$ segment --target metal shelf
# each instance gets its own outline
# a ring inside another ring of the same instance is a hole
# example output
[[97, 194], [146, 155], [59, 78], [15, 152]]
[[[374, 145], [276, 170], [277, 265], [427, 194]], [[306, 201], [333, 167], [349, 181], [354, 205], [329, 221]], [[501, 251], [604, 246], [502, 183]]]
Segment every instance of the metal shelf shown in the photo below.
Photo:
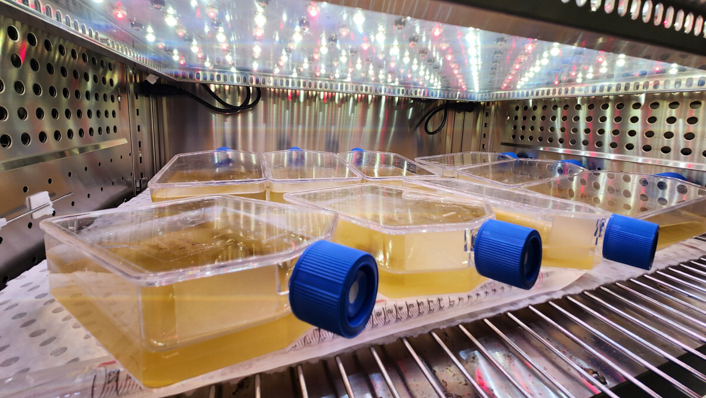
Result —
[[603, 286], [596, 289], [473, 322], [436, 330], [413, 337], [403, 337], [387, 344], [371, 346], [314, 363], [302, 363], [277, 374], [259, 374], [234, 382], [204, 387], [191, 393], [189, 397], [325, 397], [332, 396], [365, 397], [455, 397], [534, 396], [585, 397], [601, 394], [608, 397], [629, 396], [678, 396], [701, 397], [706, 391], [706, 356], [703, 352], [706, 336], [706, 258], [703, 257], [635, 278]]
[[[474, 3], [440, 5], [419, 0], [400, 8], [364, 10], [357, 2], [328, 3], [268, 0], [246, 2], [202, 1], [126, 0], [119, 2], [81, 1], [55, 5], [38, 1], [25, 1], [25, 7], [5, 0], [18, 12], [26, 11], [170, 77], [186, 81], [365, 94], [478, 101], [565, 96], [580, 96], [701, 90], [706, 84], [706, 75], [698, 67], [705, 63], [700, 57], [659, 52], [660, 47], [648, 48], [603, 35], [579, 32], [572, 37], [564, 37], [561, 28], [542, 24], [562, 22], [585, 28], [588, 22], [606, 17], [621, 19], [616, 32], [606, 27], [608, 33], [618, 34], [647, 28], [657, 43], [665, 36], [675, 48], [692, 46], [693, 41], [703, 48], [703, 22], [698, 9], [673, 10], [681, 28], [654, 32], [653, 24], [640, 21], [642, 10], [652, 16], [652, 3], [632, 1], [633, 9], [626, 8], [629, 1], [609, 1], [599, 10], [600, 0], [583, 5], [529, 1], [521, 2], [506, 0], [483, 6]], [[489, 18], [483, 21], [459, 17], [475, 10]], [[628, 39], [645, 39], [640, 36], [628, 35]], [[526, 17], [520, 21], [516, 20], [518, 14]]]

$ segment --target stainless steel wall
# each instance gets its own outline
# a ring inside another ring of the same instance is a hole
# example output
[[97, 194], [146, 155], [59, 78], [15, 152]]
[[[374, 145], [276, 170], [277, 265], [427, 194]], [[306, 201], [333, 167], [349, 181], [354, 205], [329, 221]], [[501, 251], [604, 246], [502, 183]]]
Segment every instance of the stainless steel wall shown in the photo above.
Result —
[[534, 157], [553, 158], [582, 158], [590, 168], [653, 172], [678, 171], [692, 181], [706, 184], [706, 130], [706, 101], [702, 93], [664, 93], [638, 95], [565, 98], [497, 102], [491, 122], [495, 125], [488, 147], [498, 151], [513, 151]]
[[[284, 149], [294, 146], [308, 149], [338, 152], [357, 147], [370, 150], [393, 151], [411, 158], [419, 156], [452, 151], [470, 150], [472, 145], [479, 145], [467, 139], [476, 127], [478, 112], [467, 113], [450, 111], [446, 125], [443, 131], [433, 136], [426, 135], [421, 128], [414, 128], [425, 112], [439, 103], [434, 102], [379, 96], [338, 94], [318, 92], [263, 89], [261, 102], [251, 110], [230, 116], [217, 115], [187, 97], [163, 97], [158, 102], [158, 123], [160, 127], [160, 139], [165, 143], [161, 163], [179, 153], [227, 146], [236, 149], [260, 152]], [[243, 88], [218, 86], [215, 90], [232, 104], [242, 101]], [[209, 96], [202, 90], [192, 85], [182, 87], [191, 89], [205, 99]], [[441, 113], [436, 115], [430, 125], [439, 126]]]
[[126, 75], [125, 65], [42, 30], [0, 14], [0, 193], [0, 217], [13, 221], [0, 229], [0, 290], [6, 281], [44, 259], [43, 235], [38, 224], [44, 218], [33, 218], [25, 202], [28, 196], [44, 191], [48, 191], [57, 215], [93, 210], [113, 206], [134, 193], [133, 172]]

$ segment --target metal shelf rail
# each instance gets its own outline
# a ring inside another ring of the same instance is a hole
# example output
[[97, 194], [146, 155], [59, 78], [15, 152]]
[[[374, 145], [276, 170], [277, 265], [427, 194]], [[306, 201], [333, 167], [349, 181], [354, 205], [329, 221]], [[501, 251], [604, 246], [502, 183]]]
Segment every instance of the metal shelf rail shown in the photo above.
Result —
[[412, 337], [402, 337], [388, 344], [371, 346], [313, 363], [301, 363], [279, 373], [254, 375], [238, 381], [208, 386], [189, 393], [189, 397], [232, 397], [236, 398], [289, 397], [295, 398], [336, 397], [521, 397], [579, 397], [598, 396], [703, 397], [706, 389], [706, 256], [642, 276], [602, 286], [593, 290], [456, 326], [439, 329]]

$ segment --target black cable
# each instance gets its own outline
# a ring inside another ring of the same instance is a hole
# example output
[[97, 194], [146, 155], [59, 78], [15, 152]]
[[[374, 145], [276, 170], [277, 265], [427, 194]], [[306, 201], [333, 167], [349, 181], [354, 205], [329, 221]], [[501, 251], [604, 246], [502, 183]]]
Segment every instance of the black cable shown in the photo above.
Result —
[[[227, 102], [222, 99], [215, 93], [209, 88], [207, 84], [202, 84], [202, 86], [214, 99], [227, 108], [231, 109], [235, 109], [239, 110], [247, 105], [250, 100], [251, 95], [250, 93], [251, 87], [246, 87], [246, 93], [245, 98], [243, 102], [240, 106], [233, 105]], [[245, 108], [248, 109], [250, 108]]]
[[[448, 101], [443, 104], [433, 108], [422, 116], [419, 122], [415, 127], [416, 130], [423, 122], [424, 128], [424, 132], [429, 135], [434, 135], [440, 132], [444, 127], [448, 118], [448, 109], [470, 112], [473, 110], [473, 104], [461, 102], [459, 103], [449, 103]], [[435, 130], [431, 131], [430, 130], [429, 124], [434, 116], [438, 113], [443, 111], [443, 116], [439, 126]]]

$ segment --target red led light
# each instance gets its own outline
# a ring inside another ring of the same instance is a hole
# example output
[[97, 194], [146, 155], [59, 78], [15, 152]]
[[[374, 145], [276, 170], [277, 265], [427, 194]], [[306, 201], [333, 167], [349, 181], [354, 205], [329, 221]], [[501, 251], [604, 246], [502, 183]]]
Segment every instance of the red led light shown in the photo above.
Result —
[[257, 37], [262, 37], [264, 33], [264, 30], [262, 28], [258, 27], [257, 26], [254, 30], [254, 35]]
[[659, 72], [661, 71], [661, 67], [657, 66], [655, 68], [654, 66], [654, 70], [655, 72]]
[[370, 45], [367, 41], [364, 41], [361, 45], [362, 49], [367, 51], [369, 49]]
[[446, 60], [449, 61], [451, 61], [453, 58], [453, 54], [449, 53], [446, 56]]
[[312, 2], [309, 6], [307, 10], [310, 16], [313, 18], [317, 17], [319, 13], [319, 9], [317, 5], [316, 4]]
[[116, 18], [120, 20], [124, 19], [127, 15], [127, 12], [118, 4], [117, 6], [113, 8], [113, 13]]
[[441, 26], [440, 25], [436, 25], [432, 30], [432, 34], [434, 37], [438, 37], [442, 34], [443, 30]]
[[313, 55], [313, 57], [316, 61], [317, 60], [320, 58], [320, 54], [317, 52], [316, 51]]
[[604, 62], [604, 59], [601, 55], [599, 58], [598, 56], [597, 62], [601, 63]]

